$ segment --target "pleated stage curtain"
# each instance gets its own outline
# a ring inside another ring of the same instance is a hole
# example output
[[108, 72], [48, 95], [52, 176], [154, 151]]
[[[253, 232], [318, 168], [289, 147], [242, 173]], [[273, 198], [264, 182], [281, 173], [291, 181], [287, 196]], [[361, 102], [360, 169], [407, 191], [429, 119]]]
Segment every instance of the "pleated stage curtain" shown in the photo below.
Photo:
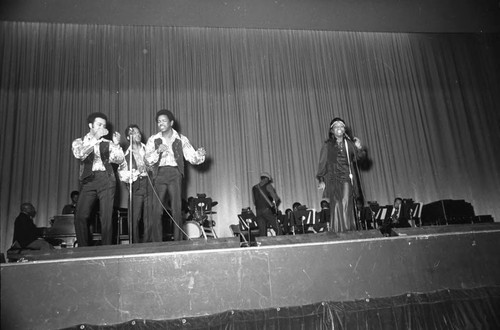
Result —
[[[147, 136], [156, 132], [154, 114], [163, 107], [173, 111], [178, 129], [197, 147], [205, 147], [209, 156], [205, 165], [187, 169], [185, 197], [205, 193], [218, 203], [215, 218], [217, 235], [230, 236], [229, 224], [237, 223], [237, 215], [242, 208], [252, 205], [250, 190], [263, 170], [271, 173], [284, 210], [297, 201], [313, 208], [319, 208], [320, 198], [315, 177], [321, 144], [327, 137], [329, 121], [336, 116], [342, 116], [368, 149], [370, 161], [362, 173], [362, 185], [366, 199], [383, 205], [391, 203], [396, 195], [424, 203], [442, 199], [464, 199], [475, 207], [476, 213], [499, 217], [498, 188], [500, 184], [499, 128], [500, 80], [500, 39], [498, 34], [412, 34], [312, 31], [82, 25], [11, 22], [0, 22], [0, 171], [1, 175], [0, 198], [1, 248], [4, 252], [11, 243], [15, 218], [22, 202], [31, 201], [38, 210], [36, 225], [47, 226], [51, 217], [60, 213], [72, 190], [78, 189], [78, 163], [71, 154], [71, 141], [88, 133], [86, 118], [90, 112], [101, 111], [107, 114], [113, 127], [122, 133], [128, 123], [138, 124]], [[123, 194], [116, 205], [127, 206]]]
[[482, 288], [455, 290], [447, 290], [425, 293], [410, 293], [394, 297], [380, 298], [346, 302], [323, 302], [310, 305], [293, 307], [240, 311], [229, 311], [213, 315], [171, 320], [131, 320], [125, 323], [103, 326], [87, 324], [75, 326], [67, 329], [105, 330], [112, 329], [171, 329], [244, 330], [257, 329], [261, 330], [290, 329], [318, 330], [335, 329], [372, 329], [376, 330], [399, 329], [500, 329], [500, 287], [484, 287]]

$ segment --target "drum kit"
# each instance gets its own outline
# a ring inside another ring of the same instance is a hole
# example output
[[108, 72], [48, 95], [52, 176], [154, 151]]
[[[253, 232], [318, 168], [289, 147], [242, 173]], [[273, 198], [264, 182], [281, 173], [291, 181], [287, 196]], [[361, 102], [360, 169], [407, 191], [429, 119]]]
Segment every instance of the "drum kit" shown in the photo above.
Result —
[[184, 230], [189, 238], [198, 238], [203, 237], [205, 238], [210, 237], [217, 238], [214, 230], [215, 222], [212, 215], [218, 213], [211, 209], [216, 206], [218, 202], [206, 197], [206, 194], [197, 194], [197, 198], [190, 198], [188, 206], [189, 215], [184, 225]]

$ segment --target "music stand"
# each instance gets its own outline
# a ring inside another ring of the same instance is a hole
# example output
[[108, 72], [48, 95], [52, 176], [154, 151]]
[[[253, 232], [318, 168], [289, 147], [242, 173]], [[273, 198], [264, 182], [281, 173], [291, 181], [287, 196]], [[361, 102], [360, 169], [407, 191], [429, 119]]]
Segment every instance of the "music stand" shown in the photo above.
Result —
[[[409, 214], [410, 218], [409, 219], [415, 227], [420, 227], [422, 226], [421, 219], [422, 208], [422, 204], [423, 203], [413, 202], [410, 208]], [[418, 224], [417, 226], [417, 222], [418, 220]]]
[[197, 198], [193, 198], [190, 202], [190, 209], [194, 210], [193, 214], [193, 220], [198, 221], [198, 222], [202, 229], [204, 238], [207, 239], [207, 233], [205, 229], [209, 230], [209, 236], [216, 238], [218, 237], [213, 229], [214, 223], [212, 215], [215, 212], [212, 212], [212, 206], [218, 203], [213, 203], [212, 198], [207, 198], [205, 194], [197, 194]]
[[420, 228], [422, 225], [422, 217], [423, 203], [416, 203], [416, 206], [414, 210], [413, 217], [418, 220]]
[[304, 205], [297, 207], [297, 210], [293, 211], [292, 212], [291, 222], [292, 228], [296, 228], [299, 224], [302, 229], [302, 233], [304, 233], [307, 231], [305, 229], [306, 225], [313, 225], [315, 222], [315, 211], [311, 209], [306, 209], [308, 208]]
[[[238, 215], [240, 231], [240, 237], [242, 237], [244, 241], [244, 244], [250, 245], [252, 241], [252, 236], [251, 234], [252, 230], [257, 230], [258, 226], [256, 221], [256, 217], [252, 210], [249, 208], [245, 208], [247, 209], [242, 209], [242, 213]], [[245, 236], [245, 232], [248, 232], [248, 242], [245, 237]]]
[[212, 200], [211, 198], [207, 198], [205, 194], [199, 194], [198, 193], [197, 198], [193, 198], [190, 202], [190, 206], [194, 211], [195, 216], [197, 215], [202, 216], [207, 214], [211, 212], [212, 206]]
[[372, 224], [374, 229], [378, 229], [378, 225], [376, 221], [376, 216], [380, 208], [380, 207], [377, 201], [368, 201], [367, 203], [372, 215]]
[[379, 207], [374, 219], [374, 223], [378, 226], [376, 227], [381, 227], [385, 222], [385, 221], [389, 215], [390, 217], [390, 212], [388, 212], [389, 206], [383, 206]]

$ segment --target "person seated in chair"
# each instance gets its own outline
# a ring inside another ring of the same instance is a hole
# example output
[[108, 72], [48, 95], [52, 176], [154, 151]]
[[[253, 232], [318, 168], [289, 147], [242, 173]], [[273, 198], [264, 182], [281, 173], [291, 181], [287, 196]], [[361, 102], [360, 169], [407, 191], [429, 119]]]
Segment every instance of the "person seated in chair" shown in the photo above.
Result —
[[321, 208], [321, 209], [317, 214], [317, 220], [315, 224], [314, 223], [313, 228], [315, 232], [319, 232], [328, 231], [328, 227], [330, 219], [330, 206], [327, 200], [322, 200], [320, 204]]
[[295, 212], [301, 207], [301, 203], [299, 202], [294, 202], [292, 205], [292, 207], [289, 219], [290, 219], [291, 233], [294, 234], [298, 231], [298, 224], [295, 223], [295, 221], [294, 212]]
[[62, 212], [63, 215], [70, 214], [75, 214], [76, 207], [79, 195], [79, 191], [75, 191], [77, 190], [71, 192], [70, 196], [72, 203], [64, 206]]
[[30, 203], [22, 203], [20, 209], [20, 213], [16, 219], [14, 225], [13, 248], [36, 250], [48, 251], [55, 248], [41, 237], [41, 230], [34, 224], [33, 219], [36, 214], [36, 208]]
[[313, 210], [309, 209], [306, 205], [302, 205], [297, 202], [293, 204], [292, 221], [293, 227], [292, 231], [294, 234], [299, 233], [306, 233], [310, 228], [311, 230], [313, 225], [312, 220], [314, 219]]
[[286, 235], [290, 234], [291, 223], [292, 209], [288, 208], [287, 208], [284, 213], [285, 214], [282, 214], [280, 222], [283, 230], [283, 234]]
[[402, 198], [398, 197], [394, 199], [393, 207], [388, 209], [388, 215], [384, 221], [382, 226], [380, 230], [384, 236], [390, 236], [393, 228], [399, 228], [410, 227], [408, 220], [408, 212], [406, 209]]

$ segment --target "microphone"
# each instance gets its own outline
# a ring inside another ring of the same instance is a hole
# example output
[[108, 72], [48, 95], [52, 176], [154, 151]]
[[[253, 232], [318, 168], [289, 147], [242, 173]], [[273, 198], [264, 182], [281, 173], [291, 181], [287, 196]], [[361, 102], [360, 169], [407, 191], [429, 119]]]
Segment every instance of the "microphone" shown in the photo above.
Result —
[[352, 139], [345, 133], [344, 132], [344, 137], [348, 139], [348, 140], [352, 142]]
[[136, 134], [136, 130], [135, 132], [134, 128], [129, 128], [128, 131], [128, 135], [131, 136], [135, 136]]
[[155, 148], [157, 150], [159, 146], [163, 143], [161, 138], [158, 138], [154, 140]]

